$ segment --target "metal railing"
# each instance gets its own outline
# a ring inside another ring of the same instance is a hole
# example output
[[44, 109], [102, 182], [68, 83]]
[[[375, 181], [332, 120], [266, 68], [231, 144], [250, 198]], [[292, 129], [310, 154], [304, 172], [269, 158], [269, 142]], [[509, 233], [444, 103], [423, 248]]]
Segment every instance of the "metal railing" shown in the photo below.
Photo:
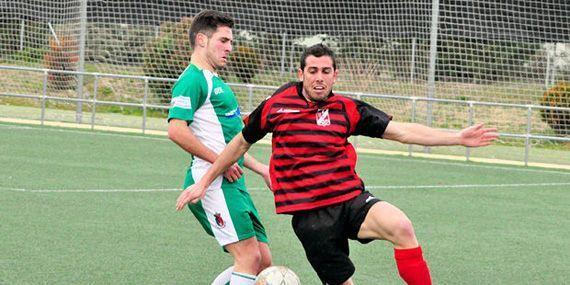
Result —
[[[129, 75], [55, 70], [24, 67], [4, 66], [0, 65], [0, 70], [25, 71], [43, 73], [42, 94], [24, 94], [0, 92], [0, 96], [34, 99], [41, 100], [41, 112], [40, 121], [43, 126], [45, 119], [46, 104], [48, 100], [92, 104], [90, 121], [91, 129], [95, 128], [96, 105], [107, 105], [142, 108], [142, 116], [141, 133], [145, 133], [147, 129], [147, 109], [151, 108], [167, 110], [169, 106], [148, 103], [149, 93], [149, 81], [164, 81], [175, 82], [176, 79]], [[409, 97], [394, 95], [339, 91], [336, 93], [360, 99], [366, 102], [366, 98], [393, 99], [411, 102], [411, 122], [416, 122], [417, 102], [425, 102], [429, 105], [437, 103], [464, 105], [468, 107], [467, 118], [468, 124], [472, 126], [476, 106], [488, 106], [527, 109], [526, 133], [512, 133], [500, 132], [500, 136], [524, 139], [524, 164], [528, 165], [531, 146], [531, 139], [566, 142], [570, 142], [570, 137], [547, 136], [532, 134], [532, 116], [534, 112], [541, 110], [547, 110], [570, 111], [570, 108], [559, 108], [528, 104], [515, 104], [457, 100], [422, 97]], [[122, 102], [99, 100], [97, 96], [100, 78], [104, 77], [113, 78], [120, 78], [140, 80], [144, 82], [144, 94], [141, 103]], [[94, 77], [93, 96], [89, 99], [48, 96], [48, 77], [49, 73], [58, 74], [69, 74]], [[250, 112], [254, 107], [253, 96], [256, 89], [272, 91], [276, 90], [277, 86], [270, 86], [249, 84], [227, 83], [233, 87], [245, 88], [247, 92], [247, 111]], [[470, 149], [466, 147], [465, 156], [466, 160], [470, 159]], [[407, 149], [410, 156], [413, 152], [411, 144]]]

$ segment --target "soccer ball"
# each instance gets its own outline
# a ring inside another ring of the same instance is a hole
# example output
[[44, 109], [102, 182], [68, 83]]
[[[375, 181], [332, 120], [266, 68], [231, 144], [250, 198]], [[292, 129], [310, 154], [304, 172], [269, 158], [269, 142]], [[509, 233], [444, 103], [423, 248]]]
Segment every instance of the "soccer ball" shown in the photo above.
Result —
[[301, 285], [300, 281], [297, 275], [290, 269], [284, 266], [272, 266], [267, 268], [260, 272], [256, 279], [255, 285]]

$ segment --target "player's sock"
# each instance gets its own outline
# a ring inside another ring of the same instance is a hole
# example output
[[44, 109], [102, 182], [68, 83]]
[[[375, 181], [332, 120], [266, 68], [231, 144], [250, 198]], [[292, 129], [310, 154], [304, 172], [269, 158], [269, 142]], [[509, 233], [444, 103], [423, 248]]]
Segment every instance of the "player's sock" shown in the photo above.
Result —
[[231, 275], [230, 285], [253, 285], [255, 282], [256, 276], [254, 275], [250, 275], [250, 274], [235, 272], [234, 270]]
[[418, 246], [417, 248], [405, 249], [395, 249], [395, 257], [398, 270], [401, 277], [408, 285], [431, 285], [431, 279], [428, 265], [423, 258], [421, 247]]
[[211, 285], [225, 285], [229, 284], [234, 267], [235, 266], [230, 266], [218, 275], [214, 280]]

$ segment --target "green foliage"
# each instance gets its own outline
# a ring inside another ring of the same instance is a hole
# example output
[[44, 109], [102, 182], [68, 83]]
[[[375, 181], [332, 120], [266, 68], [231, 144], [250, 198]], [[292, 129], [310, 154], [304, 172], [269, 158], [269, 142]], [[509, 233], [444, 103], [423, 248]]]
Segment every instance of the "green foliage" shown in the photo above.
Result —
[[[570, 84], [566, 82], [561, 82], [544, 92], [541, 102], [542, 107], [543, 106], [561, 108], [570, 108]], [[541, 109], [541, 117], [557, 134], [566, 136], [570, 135], [570, 110]]]
[[[193, 19], [185, 17], [181, 21], [176, 23], [166, 22], [161, 25], [161, 34], [148, 43], [144, 48], [143, 63], [143, 71], [146, 76], [162, 78], [177, 78], [184, 70], [190, 62], [191, 58], [191, 48], [188, 37], [188, 31]], [[170, 99], [170, 95], [173, 82], [167, 82], [150, 80], [149, 84], [150, 90], [158, 98], [161, 103], [168, 103]]]
[[[7, 58], [11, 60], [19, 60], [27, 62], [28, 58], [24, 55], [32, 55], [31, 62], [38, 62], [35, 51], [45, 50], [50, 35], [46, 22], [24, 21], [24, 26], [23, 43], [20, 42], [20, 33], [22, 26], [22, 21], [19, 19], [11, 18], [8, 18], [0, 20], [0, 58]], [[41, 53], [39, 61], [41, 61], [41, 57], [44, 53]], [[24, 48], [20, 51], [20, 45]]]
[[[58, 35], [58, 42], [53, 37], [49, 41], [50, 50], [44, 55], [44, 64], [45, 68], [53, 70], [73, 71], [77, 70], [77, 65], [79, 58], [77, 49], [78, 45], [77, 41], [75, 40], [73, 36], [63, 35]], [[72, 89], [76, 87], [75, 75], [62, 73], [53, 73], [53, 72], [48, 75], [48, 88], [56, 90], [63, 90]]]
[[524, 65], [533, 54], [540, 48], [539, 44], [522, 43], [518, 42], [498, 41], [484, 40], [472, 38], [455, 38], [443, 38], [438, 41], [438, 47], [436, 77], [439, 81], [505, 81], [523, 77], [523, 73]]
[[29, 63], [38, 63], [42, 62], [43, 59], [48, 50], [45, 47], [41, 48], [37, 48], [27, 47], [23, 49], [23, 50], [15, 52], [9, 56], [9, 60], [17, 61], [21, 61]]
[[251, 83], [252, 78], [256, 75], [259, 70], [261, 63], [261, 58], [254, 48], [244, 44], [238, 45], [230, 55], [229, 63], [230, 62], [229, 68], [235, 75], [238, 78], [244, 83]]
[[143, 63], [142, 55], [144, 51], [144, 46], [148, 39], [154, 37], [155, 32], [152, 28], [141, 26], [137, 26], [121, 24], [110, 24], [93, 24], [88, 26], [86, 45], [86, 59], [90, 61], [112, 63], [116, 63], [124, 65], [137, 65]]

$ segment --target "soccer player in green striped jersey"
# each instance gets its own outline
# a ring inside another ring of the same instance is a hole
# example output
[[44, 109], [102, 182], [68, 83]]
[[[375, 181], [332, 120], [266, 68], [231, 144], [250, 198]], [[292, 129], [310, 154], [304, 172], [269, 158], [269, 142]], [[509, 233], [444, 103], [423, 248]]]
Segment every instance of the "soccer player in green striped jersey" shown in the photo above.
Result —
[[[179, 77], [172, 90], [172, 97], [168, 120], [169, 124], [168, 137], [193, 157], [184, 182], [184, 189], [199, 180], [232, 138], [242, 130], [243, 125], [237, 100], [232, 90], [217, 74], [216, 70], [225, 66], [232, 48], [233, 37], [232, 33], [233, 19], [217, 11], [205, 10], [195, 15], [189, 31], [190, 41], [193, 48], [191, 63]], [[213, 236], [223, 248], [231, 254], [234, 260], [234, 265], [216, 277], [215, 284], [247, 285], [254, 284], [256, 275], [263, 269], [271, 265], [271, 256], [264, 227], [245, 185], [242, 168], [247, 167], [263, 177], [270, 186], [268, 167], [246, 154], [239, 161], [227, 169], [224, 174], [216, 179], [200, 203], [188, 205], [191, 211], [209, 235]]]

